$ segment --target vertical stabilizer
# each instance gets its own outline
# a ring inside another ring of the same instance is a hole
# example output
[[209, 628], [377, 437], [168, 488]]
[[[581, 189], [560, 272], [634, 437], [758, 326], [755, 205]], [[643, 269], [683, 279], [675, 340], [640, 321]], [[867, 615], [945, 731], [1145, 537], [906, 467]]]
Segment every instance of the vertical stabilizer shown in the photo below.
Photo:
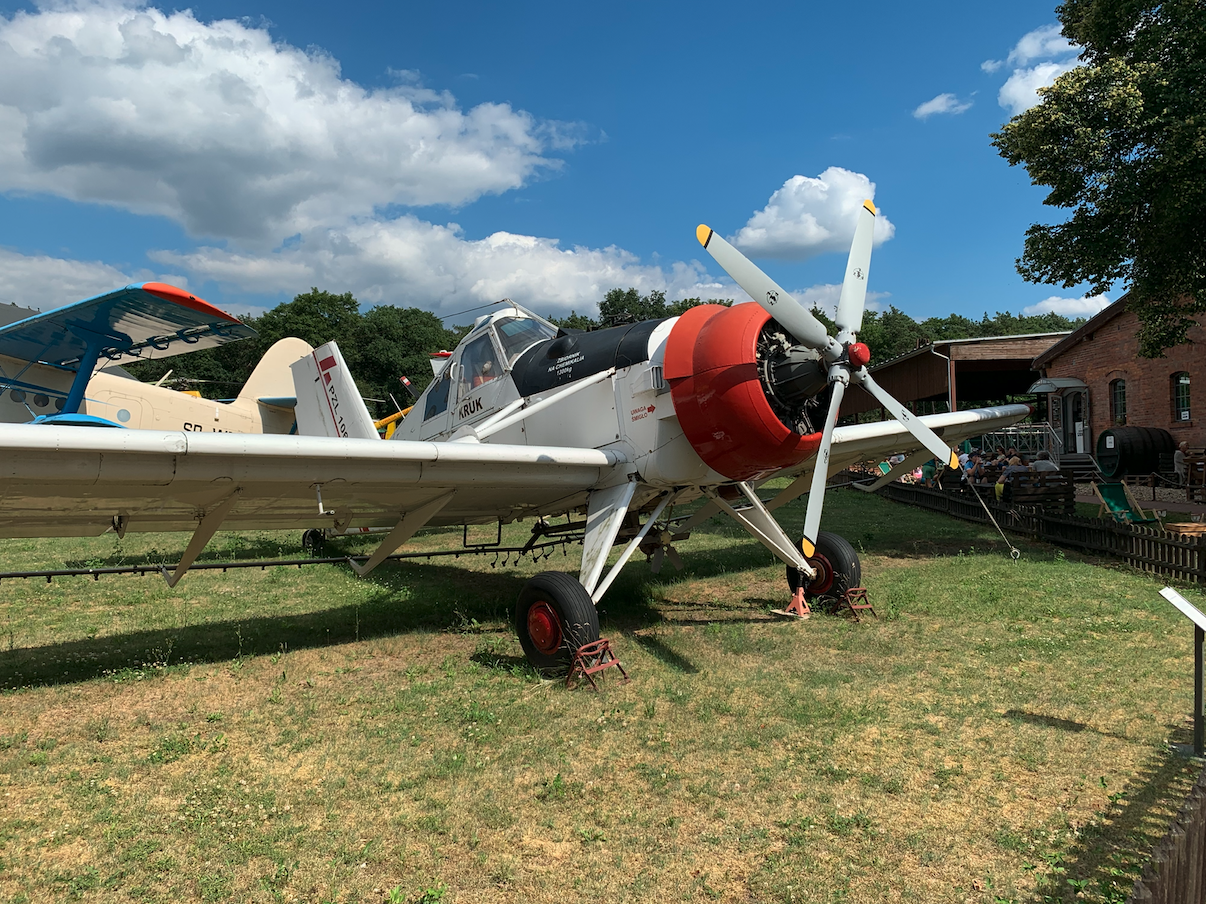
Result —
[[291, 365], [297, 401], [295, 410], [299, 435], [378, 439], [379, 435], [336, 343], [333, 341], [320, 347]]
[[293, 396], [294, 386], [290, 365], [302, 358], [310, 355], [313, 350], [306, 341], [293, 337], [287, 337], [276, 342], [267, 350], [238, 394], [239, 399], [262, 400], [278, 400], [277, 405]]

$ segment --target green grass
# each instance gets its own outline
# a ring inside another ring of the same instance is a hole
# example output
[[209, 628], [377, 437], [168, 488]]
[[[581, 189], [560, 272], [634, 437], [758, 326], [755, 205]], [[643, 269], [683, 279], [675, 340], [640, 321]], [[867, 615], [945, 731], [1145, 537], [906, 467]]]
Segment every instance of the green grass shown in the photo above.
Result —
[[[634, 681], [595, 693], [541, 680], [524, 662], [507, 617], [521, 584], [539, 569], [575, 569], [574, 555], [504, 569], [487, 558], [386, 565], [362, 582], [343, 567], [196, 572], [171, 591], [156, 576], [2, 582], [0, 627], [0, 899], [18, 901], [626, 901], [1004, 901], [1121, 900], [1199, 767], [1168, 753], [1168, 741], [1187, 741], [1192, 695], [1192, 631], [1155, 593], [1162, 584], [1144, 575], [1026, 544], [1015, 564], [992, 531], [846, 491], [830, 494], [825, 524], [855, 544], [878, 617], [858, 624], [834, 616], [783, 624], [766, 613], [786, 600], [783, 569], [731, 522], [713, 521], [680, 547], [687, 570], [653, 576], [639, 560], [626, 570], [602, 604], [603, 625]], [[4, 541], [0, 569], [176, 558], [187, 537], [130, 535], [74, 541]], [[219, 535], [208, 558], [296, 555], [297, 535]], [[419, 538], [428, 550], [459, 544], [458, 529]], [[797, 529], [803, 513], [795, 504], [782, 520]]]

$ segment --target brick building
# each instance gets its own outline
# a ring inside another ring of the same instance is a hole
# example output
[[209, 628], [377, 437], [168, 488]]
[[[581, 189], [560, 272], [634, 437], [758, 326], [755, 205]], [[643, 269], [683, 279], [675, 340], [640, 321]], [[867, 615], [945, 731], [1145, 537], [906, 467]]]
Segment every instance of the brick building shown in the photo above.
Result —
[[1188, 343], [1168, 350], [1165, 358], [1147, 359], [1138, 357], [1137, 316], [1125, 309], [1125, 295], [1034, 359], [1034, 366], [1045, 377], [1034, 385], [1034, 392], [1048, 391], [1048, 417], [1054, 431], [1063, 438], [1065, 452], [1094, 452], [1096, 439], [1103, 430], [1122, 425], [1163, 428], [1171, 432], [1176, 442], [1188, 441], [1191, 447], [1206, 446], [1206, 360], [1206, 332], [1199, 326], [1190, 329]]

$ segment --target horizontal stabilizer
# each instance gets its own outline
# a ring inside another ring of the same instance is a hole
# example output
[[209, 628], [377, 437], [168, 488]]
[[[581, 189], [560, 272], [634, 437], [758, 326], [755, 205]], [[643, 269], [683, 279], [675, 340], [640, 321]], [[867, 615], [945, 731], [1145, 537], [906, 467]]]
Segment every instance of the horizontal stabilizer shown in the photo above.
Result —
[[333, 341], [320, 347], [291, 365], [297, 400], [295, 411], [298, 433], [303, 436], [308, 436], [379, 439], [379, 435], [336, 343]]

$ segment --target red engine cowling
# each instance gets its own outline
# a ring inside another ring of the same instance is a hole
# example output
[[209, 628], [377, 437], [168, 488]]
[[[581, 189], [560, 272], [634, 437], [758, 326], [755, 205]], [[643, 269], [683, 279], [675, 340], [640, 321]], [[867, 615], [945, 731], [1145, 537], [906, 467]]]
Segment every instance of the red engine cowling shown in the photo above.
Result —
[[733, 306], [702, 305], [689, 309], [676, 323], [667, 339], [663, 373], [670, 385], [675, 412], [684, 433], [698, 455], [709, 467], [733, 480], [756, 479], [799, 463], [817, 452], [822, 434], [800, 435], [787, 428], [773, 412], [759, 380], [756, 349], [759, 334], [771, 316], [757, 304], [747, 303]]

